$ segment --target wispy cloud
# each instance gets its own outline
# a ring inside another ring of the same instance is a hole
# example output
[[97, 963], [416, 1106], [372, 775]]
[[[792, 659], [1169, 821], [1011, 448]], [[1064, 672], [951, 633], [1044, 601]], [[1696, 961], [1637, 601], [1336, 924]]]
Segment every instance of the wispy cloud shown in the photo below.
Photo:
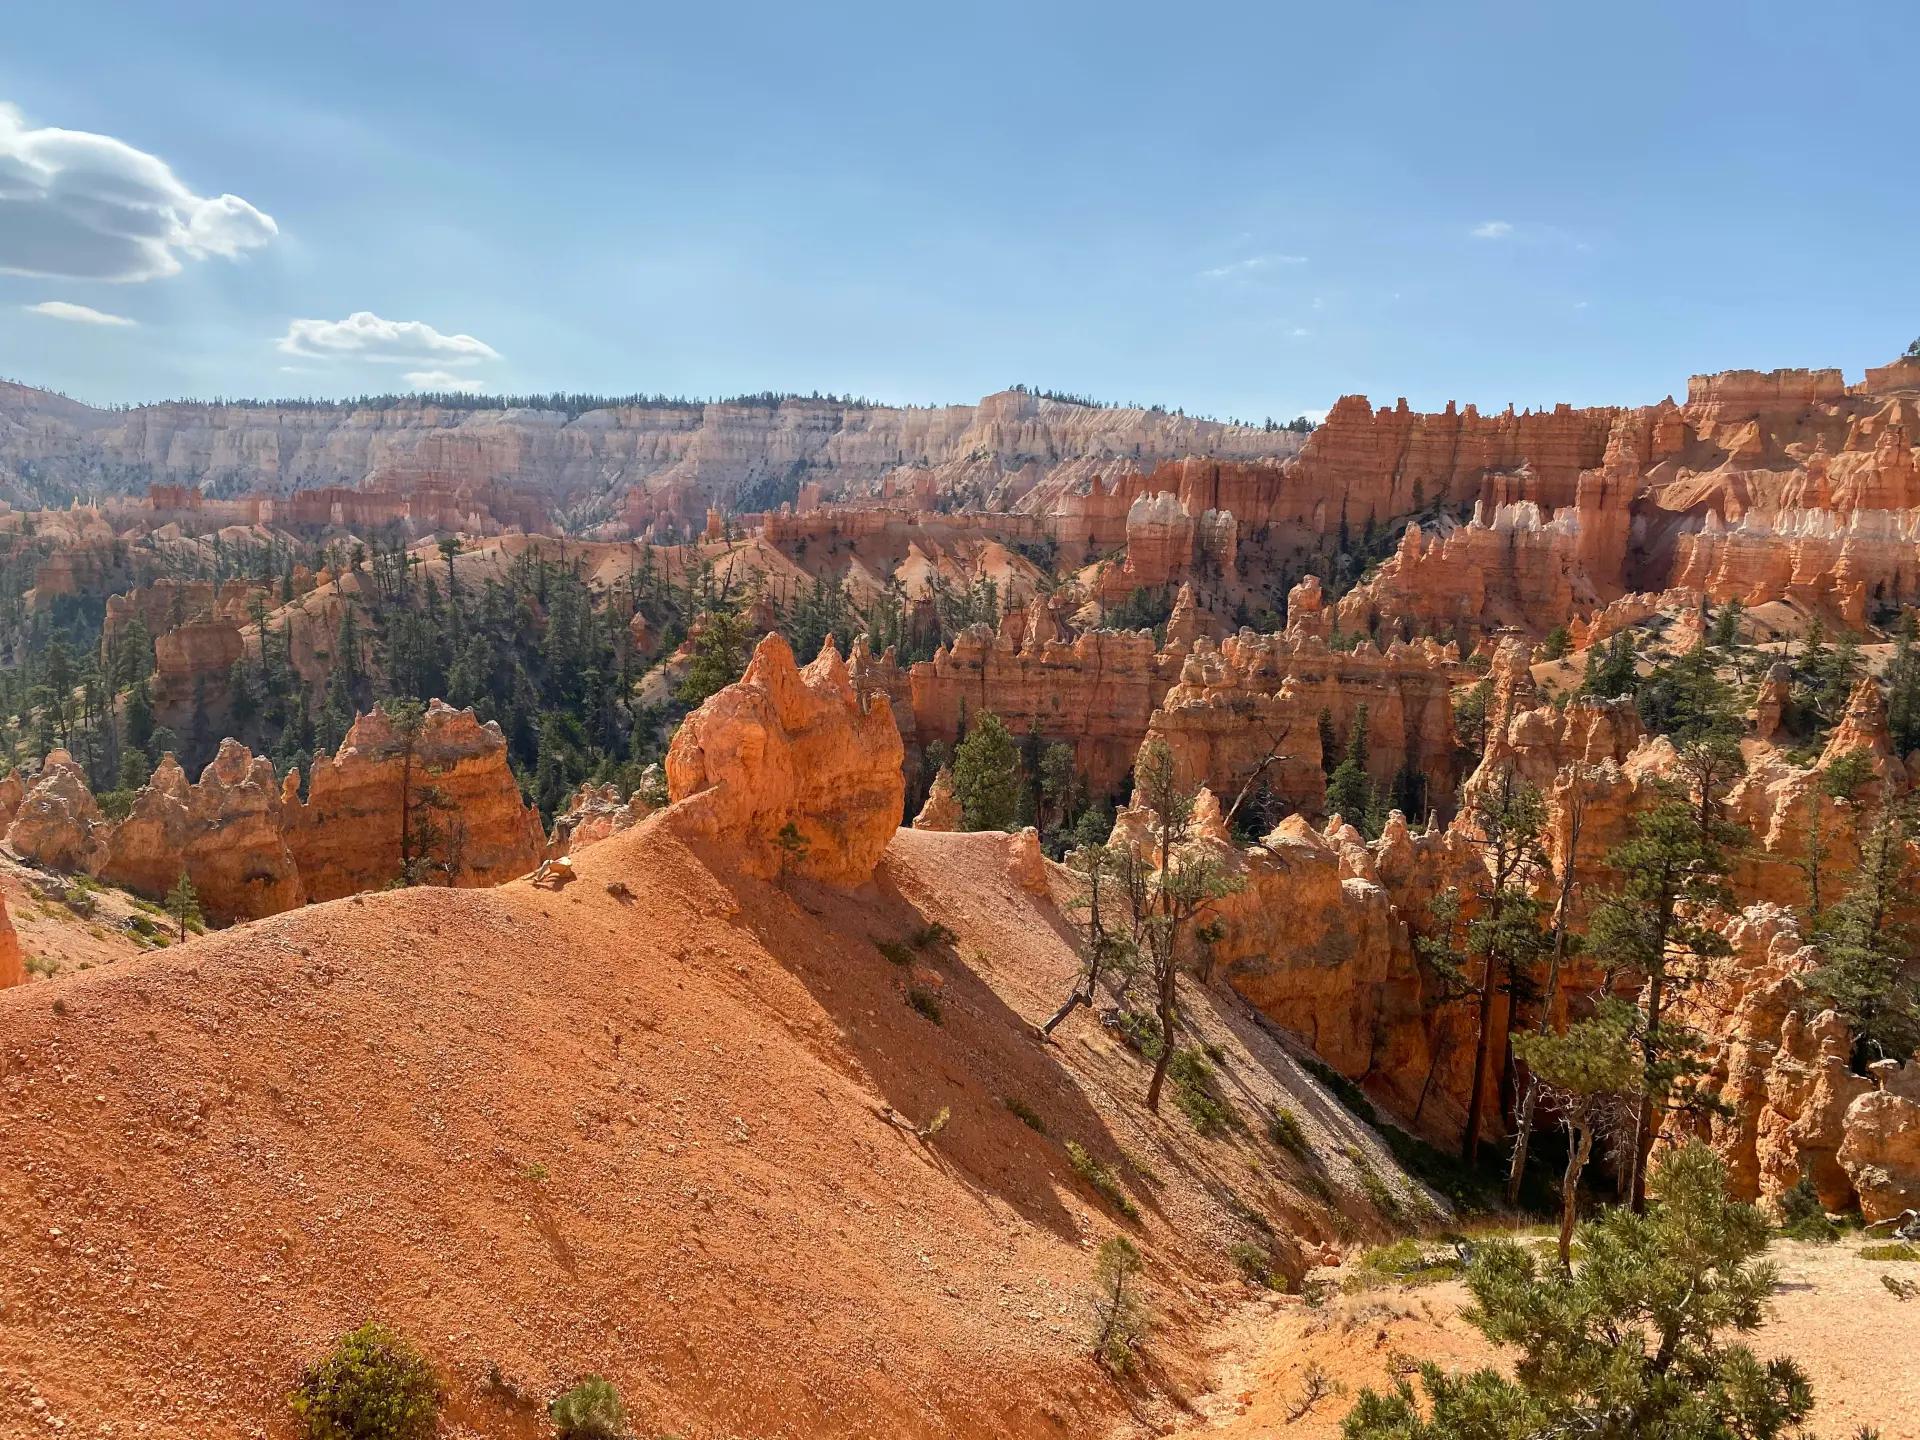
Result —
[[1290, 337], [1298, 339], [1310, 337], [1312, 332], [1308, 328], [1302, 327], [1293, 327], [1289, 332]]
[[364, 310], [340, 320], [296, 319], [290, 322], [288, 333], [275, 343], [281, 354], [308, 359], [344, 359], [396, 364], [435, 362], [442, 364], [468, 364], [501, 359], [497, 350], [467, 333], [446, 334], [421, 321], [390, 321]]
[[1245, 276], [1276, 267], [1302, 265], [1307, 263], [1307, 257], [1301, 255], [1283, 254], [1263, 254], [1200, 271], [1200, 278], [1218, 280]]
[[22, 307], [28, 312], [54, 319], [87, 325], [111, 327], [130, 327], [138, 323], [130, 318], [102, 311], [86, 305], [63, 301], [51, 300]]
[[1477, 225], [1471, 230], [1472, 237], [1484, 239], [1502, 239], [1512, 235], [1514, 227], [1511, 223], [1503, 220], [1488, 220]]
[[490, 388], [486, 382], [476, 377], [442, 370], [426, 370], [403, 372], [402, 379], [415, 390], [478, 393]]

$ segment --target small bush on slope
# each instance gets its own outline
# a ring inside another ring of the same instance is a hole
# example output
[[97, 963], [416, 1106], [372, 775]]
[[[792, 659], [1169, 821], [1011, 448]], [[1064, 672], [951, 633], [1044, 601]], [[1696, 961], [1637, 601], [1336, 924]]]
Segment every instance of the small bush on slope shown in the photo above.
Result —
[[409, 1342], [381, 1324], [368, 1322], [342, 1336], [330, 1356], [305, 1372], [290, 1401], [304, 1440], [425, 1440], [435, 1432], [440, 1393], [427, 1362]]
[[624, 1408], [615, 1387], [601, 1376], [591, 1376], [554, 1399], [549, 1411], [560, 1440], [624, 1440], [628, 1433]]

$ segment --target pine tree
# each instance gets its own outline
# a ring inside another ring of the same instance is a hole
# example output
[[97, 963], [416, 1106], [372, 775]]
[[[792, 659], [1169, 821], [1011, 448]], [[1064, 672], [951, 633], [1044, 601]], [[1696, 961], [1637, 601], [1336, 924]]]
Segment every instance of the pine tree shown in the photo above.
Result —
[[177, 939], [182, 942], [186, 940], [189, 930], [202, 924], [202, 919], [197, 890], [184, 867], [167, 895], [164, 903], [168, 914], [174, 920], [177, 927]]
[[1335, 768], [1327, 783], [1326, 806], [1329, 815], [1337, 814], [1369, 838], [1377, 837], [1384, 817], [1380, 816], [1376, 789], [1368, 774], [1368, 707], [1363, 703], [1357, 708], [1342, 761]]
[[693, 642], [693, 655], [677, 696], [680, 703], [695, 708], [721, 689], [739, 679], [744, 671], [748, 656], [748, 639], [744, 622], [729, 609], [715, 609], [707, 612], [702, 629]]
[[1636, 1211], [1644, 1207], [1647, 1162], [1663, 1109], [1693, 1104], [1697, 1038], [1667, 1017], [1674, 991], [1695, 981], [1703, 962], [1729, 953], [1728, 941], [1714, 922], [1732, 902], [1725, 878], [1732, 850], [1747, 841], [1746, 833], [1723, 818], [1723, 790], [1740, 763], [1737, 743], [1722, 733], [1681, 747], [1682, 780], [1660, 780], [1655, 802], [1634, 817], [1632, 836], [1608, 854], [1607, 863], [1622, 881], [1596, 903], [1589, 935], [1589, 949], [1613, 977], [1623, 974], [1645, 979], [1645, 1002], [1638, 1030], [1644, 1073], [1628, 1177], [1629, 1194]]
[[1900, 915], [1913, 904], [1915, 873], [1909, 850], [1910, 825], [1905, 814], [1890, 810], [1881, 815], [1863, 843], [1855, 883], [1845, 897], [1822, 914], [1813, 934], [1822, 961], [1803, 981], [1808, 994], [1817, 1005], [1833, 1008], [1846, 1020], [1855, 1037], [1855, 1068], [1884, 1057], [1904, 1061], [1920, 1050], [1920, 978], [1913, 971], [1914, 936]]
[[1532, 1073], [1549, 1104], [1559, 1112], [1569, 1132], [1568, 1160], [1563, 1178], [1559, 1252], [1563, 1266], [1570, 1266], [1580, 1180], [1590, 1156], [1599, 1118], [1608, 1104], [1639, 1096], [1640, 1060], [1634, 1046], [1632, 1010], [1622, 1002], [1607, 1000], [1593, 1017], [1572, 1024], [1562, 1035], [1546, 1031], [1514, 1038], [1514, 1049]]
[[1157, 1111], [1165, 1079], [1175, 1055], [1179, 977], [1194, 937], [1196, 918], [1211, 901], [1237, 891], [1243, 882], [1225, 869], [1215, 855], [1188, 847], [1198, 792], [1180, 784], [1173, 755], [1166, 742], [1155, 737], [1143, 743], [1134, 768], [1135, 803], [1149, 815], [1155, 856], [1151, 876], [1129, 890], [1135, 905], [1134, 926], [1151, 972], [1159, 1030], [1159, 1045], [1146, 1097], [1149, 1110]]
[[1623, 629], [1614, 635], [1611, 640], [1588, 649], [1580, 695], [1587, 698], [1606, 699], [1618, 698], [1633, 693], [1637, 680], [1637, 655], [1633, 632]]
[[1124, 1373], [1132, 1365], [1133, 1349], [1147, 1327], [1148, 1317], [1138, 1293], [1137, 1276], [1143, 1261], [1137, 1248], [1125, 1236], [1114, 1236], [1103, 1242], [1097, 1254], [1090, 1306], [1092, 1313], [1091, 1351], [1095, 1358], [1116, 1374]]
[[1532, 894], [1535, 880], [1548, 868], [1539, 837], [1546, 814], [1539, 791], [1520, 782], [1509, 766], [1472, 806], [1468, 832], [1484, 861], [1486, 878], [1480, 889], [1480, 907], [1467, 928], [1468, 947], [1479, 958], [1475, 1058], [1462, 1143], [1462, 1159], [1470, 1165], [1476, 1163], [1484, 1121], [1485, 1100], [1496, 1049], [1504, 1066], [1517, 991], [1528, 968], [1543, 957], [1550, 945], [1543, 923], [1544, 904]]
[[1511, 1376], [1491, 1367], [1452, 1375], [1431, 1362], [1420, 1368], [1423, 1399], [1406, 1380], [1388, 1394], [1365, 1390], [1343, 1424], [1344, 1440], [1519, 1440], [1568, 1434], [1595, 1440], [1776, 1440], [1795, 1434], [1812, 1409], [1812, 1388], [1794, 1360], [1763, 1361], [1726, 1335], [1751, 1333], [1763, 1323], [1778, 1274], [1761, 1256], [1770, 1240], [1769, 1226], [1756, 1209], [1727, 1199], [1725, 1167], [1702, 1144], [1678, 1150], [1660, 1169], [1660, 1197], [1644, 1216], [1615, 1209], [1581, 1229], [1582, 1262], [1575, 1268], [1542, 1267], [1529, 1248], [1504, 1239], [1479, 1243], [1468, 1281], [1475, 1303], [1463, 1316], [1493, 1343], [1518, 1348]]
[[1905, 756], [1920, 748], [1920, 657], [1915, 654], [1916, 614], [1910, 610], [1903, 615], [1895, 637], [1893, 654], [1887, 670], [1889, 730], [1897, 754]]
[[964, 826], [969, 831], [1013, 829], [1018, 819], [1022, 785], [1021, 767], [1017, 745], [998, 716], [984, 711], [955, 750], [952, 768], [955, 795], [961, 806]]

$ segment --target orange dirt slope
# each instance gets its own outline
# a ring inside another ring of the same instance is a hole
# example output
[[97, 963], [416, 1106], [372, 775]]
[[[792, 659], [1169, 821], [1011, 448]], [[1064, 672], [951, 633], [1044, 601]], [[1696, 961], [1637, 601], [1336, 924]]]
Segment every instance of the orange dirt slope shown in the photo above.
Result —
[[[1300, 1196], [1256, 1109], [1276, 1096], [1299, 1109], [1319, 1150], [1355, 1156], [1404, 1187], [1376, 1138], [1325, 1101], [1243, 1014], [1196, 994], [1190, 1022], [1219, 1045], [1228, 1090], [1249, 1124], [1227, 1139], [1201, 1140], [1173, 1105], [1155, 1122], [1137, 1107], [1145, 1070], [1081, 1011], [1046, 1048], [1029, 1031], [1065, 992], [1076, 967], [1060, 911], [1007, 878], [1008, 836], [899, 833], [863, 895], [732, 881], [652, 822], [584, 852], [568, 889], [414, 890], [359, 896], [241, 926], [174, 949], [0, 995], [0, 1433], [178, 1436], [287, 1436], [286, 1388], [341, 1329], [377, 1316], [417, 1339], [447, 1382], [449, 1434], [541, 1435], [545, 1398], [590, 1371], [616, 1380], [643, 1435], [1085, 1436], [1164, 1423], [1208, 1382], [1203, 1333], [1248, 1293], [1225, 1256], [1252, 1208], [1271, 1218], [1277, 1255], [1296, 1266], [1356, 1223]], [[1122, 1227], [1142, 1242], [1161, 1323], [1139, 1383], [1116, 1387], [1084, 1357], [1085, 1293], [1097, 1242]], [[1075, 1138], [1122, 1176], [1146, 1217], [1129, 1227], [1071, 1173], [1060, 1142]], [[897, 968], [871, 942], [906, 937], [930, 919], [959, 935]], [[929, 1145], [885, 1116], [952, 1115]], [[1358, 1214], [1353, 1179], [1337, 1160], [1322, 1191]], [[939, 1026], [905, 1003], [908, 983], [940, 996]], [[1008, 1112], [1010, 1097], [1041, 1115], [1045, 1138]]]

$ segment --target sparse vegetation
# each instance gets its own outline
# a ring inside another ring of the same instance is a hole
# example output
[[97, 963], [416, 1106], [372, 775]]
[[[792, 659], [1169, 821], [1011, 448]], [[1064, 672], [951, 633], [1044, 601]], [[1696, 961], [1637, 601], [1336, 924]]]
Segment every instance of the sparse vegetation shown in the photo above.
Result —
[[1176, 1053], [1168, 1072], [1174, 1088], [1175, 1101], [1199, 1134], [1210, 1137], [1234, 1128], [1237, 1118], [1230, 1104], [1220, 1092], [1213, 1065], [1200, 1049], [1182, 1049]]
[[381, 1324], [369, 1322], [342, 1336], [329, 1356], [304, 1372], [290, 1400], [302, 1440], [424, 1440], [435, 1432], [440, 1402], [438, 1387], [428, 1364], [411, 1343]]
[[1104, 1241], [1097, 1253], [1091, 1303], [1093, 1314], [1092, 1353], [1114, 1375], [1123, 1375], [1133, 1367], [1135, 1349], [1148, 1327], [1148, 1314], [1138, 1291], [1137, 1275], [1143, 1265], [1139, 1251], [1126, 1237], [1116, 1236]]
[[1261, 1288], [1274, 1289], [1281, 1288], [1273, 1274], [1270, 1254], [1265, 1246], [1248, 1241], [1234, 1243], [1228, 1250], [1229, 1258], [1249, 1283]]
[[1118, 1212], [1130, 1220], [1137, 1220], [1140, 1216], [1138, 1206], [1121, 1186], [1117, 1177], [1076, 1141], [1070, 1140], [1064, 1144], [1071, 1168]]
[[1046, 1124], [1037, 1111], [1022, 1098], [1009, 1096], [1004, 1098], [1003, 1102], [1006, 1108], [1018, 1119], [1029, 1128], [1039, 1134], [1044, 1135], [1048, 1133]]
[[1303, 1126], [1293, 1111], [1284, 1106], [1274, 1105], [1267, 1108], [1266, 1133], [1271, 1144], [1301, 1158], [1309, 1158], [1311, 1152]]
[[915, 930], [909, 937], [908, 943], [914, 951], [923, 951], [934, 948], [953, 945], [957, 940], [956, 933], [940, 922], [931, 922]]
[[1346, 1283], [1349, 1290], [1363, 1290], [1379, 1284], [1425, 1285], [1456, 1278], [1465, 1270], [1456, 1251], [1452, 1245], [1442, 1246], [1408, 1237], [1365, 1251]]
[[1920, 1247], [1903, 1242], [1864, 1245], [1858, 1253], [1861, 1259], [1880, 1263], [1899, 1262], [1920, 1262]]
[[591, 1376], [556, 1397], [548, 1409], [559, 1440], [625, 1440], [629, 1433], [625, 1409], [615, 1386], [603, 1377]]
[[939, 999], [931, 990], [918, 986], [909, 986], [906, 994], [907, 1002], [914, 1011], [935, 1025], [944, 1025], [943, 1008]]
[[1780, 1233], [1788, 1238], [1819, 1243], [1831, 1243], [1839, 1239], [1840, 1231], [1827, 1214], [1809, 1177], [1803, 1176], [1796, 1184], [1781, 1194], [1778, 1201], [1781, 1213]]
[[913, 950], [906, 944], [896, 940], [883, 940], [877, 939], [873, 942], [881, 954], [890, 962], [898, 966], [905, 967], [912, 966], [914, 959]]

